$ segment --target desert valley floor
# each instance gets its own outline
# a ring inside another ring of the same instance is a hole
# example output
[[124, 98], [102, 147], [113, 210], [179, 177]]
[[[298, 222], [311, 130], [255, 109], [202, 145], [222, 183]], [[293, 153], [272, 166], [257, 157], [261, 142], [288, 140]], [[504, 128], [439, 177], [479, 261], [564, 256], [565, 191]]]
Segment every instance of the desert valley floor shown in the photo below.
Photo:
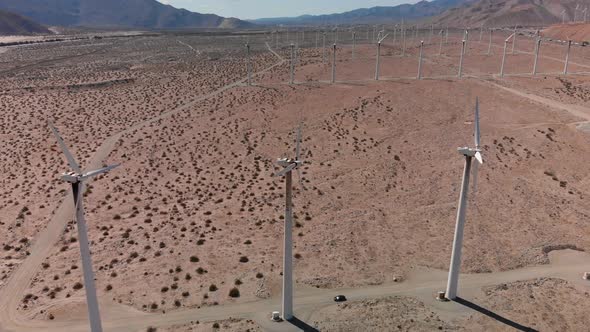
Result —
[[[331, 84], [331, 48], [315, 47], [315, 36], [310, 34], [297, 50], [295, 84], [289, 84], [290, 49], [286, 39], [278, 42], [267, 34], [216, 36], [166, 33], [36, 44], [7, 48], [0, 55], [0, 229], [0, 331], [87, 331], [87, 321], [78, 244], [69, 187], [58, 178], [68, 167], [46, 123], [53, 121], [85, 169], [119, 162], [122, 166], [88, 184], [84, 201], [102, 314], [106, 331], [230, 331], [294, 330], [325, 331], [482, 331], [499, 330], [580, 331], [589, 327], [590, 283], [581, 277], [590, 270], [590, 201], [590, 75], [590, 50], [579, 46], [571, 52], [568, 76], [563, 74], [563, 44], [544, 43], [532, 76], [534, 41], [522, 35], [514, 52], [506, 55], [505, 77], [498, 77], [505, 35], [496, 34], [490, 49], [487, 38], [470, 40], [463, 60], [462, 77], [457, 77], [461, 42], [457, 33], [441, 46], [437, 37], [425, 37], [421, 78], [417, 79], [419, 40], [409, 41], [403, 55], [399, 39], [382, 46], [380, 80], [375, 82], [375, 46], [363, 41], [352, 50], [351, 42], [338, 46], [335, 83]], [[477, 191], [469, 200], [459, 293], [465, 302], [445, 303], [435, 301], [436, 292], [445, 288], [464, 160], [456, 149], [473, 143], [473, 113], [476, 97], [480, 102], [482, 141], [485, 164], [480, 167]], [[279, 309], [281, 290], [284, 182], [272, 174], [279, 170], [275, 159], [294, 155], [296, 129], [301, 123], [303, 167], [294, 180], [295, 324], [269, 322], [270, 311]], [[252, 45], [253, 84], [248, 86], [244, 43]], [[337, 305], [331, 298], [342, 292], [350, 301]], [[227, 296], [232, 288], [239, 289], [239, 298]]]

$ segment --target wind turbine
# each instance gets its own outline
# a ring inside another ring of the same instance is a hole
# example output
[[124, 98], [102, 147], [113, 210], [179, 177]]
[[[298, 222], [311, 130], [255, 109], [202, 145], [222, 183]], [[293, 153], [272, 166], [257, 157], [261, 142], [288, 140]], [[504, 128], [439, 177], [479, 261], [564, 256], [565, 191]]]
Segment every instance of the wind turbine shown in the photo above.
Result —
[[380, 70], [380, 53], [381, 45], [383, 41], [389, 34], [387, 34], [378, 40], [377, 45], [376, 67], [375, 76], [375, 80], [379, 80]]
[[511, 38], [513, 38], [515, 34], [513, 33], [506, 39], [505, 39], [503, 51], [503, 55], [501, 65], [500, 73], [500, 77], [503, 77], [504, 75], [504, 67], [506, 56], [507, 43], [509, 42]]
[[462, 46], [461, 50], [459, 66], [458, 77], [461, 78], [462, 76], [462, 70], [464, 55], [465, 55], [466, 41], [464, 38], [462, 41]]
[[246, 43], [247, 55], [247, 85], [250, 86], [251, 84], [251, 78], [252, 74], [251, 70], [250, 51], [250, 47], [249, 43]]
[[335, 83], [336, 79], [336, 59], [337, 45], [335, 42], [333, 45], [333, 55], [332, 66], [332, 70], [331, 83]]
[[323, 32], [323, 46], [322, 60], [324, 64], [326, 61], [326, 32]]
[[493, 30], [491, 27], [489, 30], [489, 41], [487, 55], [489, 56], [491, 52], [492, 40]]
[[515, 52], [515, 48], [517, 36], [517, 26], [515, 26], [513, 36], [512, 45], [512, 49], [511, 53], [514, 54]]
[[572, 42], [568, 35], [568, 41], [566, 55], [564, 69], [563, 74], [566, 75], [568, 74], [569, 58]]
[[354, 61], [355, 57], [355, 53], [356, 41], [356, 33], [354, 30], [352, 33], [352, 58]]
[[291, 54], [290, 61], [290, 79], [289, 83], [292, 84], [294, 83], [294, 74], [295, 56], [295, 52], [294, 48], [295, 46], [292, 42], [290, 45]]
[[474, 134], [475, 148], [464, 147], [458, 148], [458, 152], [465, 157], [465, 163], [462, 181], [462, 186], [457, 214], [455, 231], [452, 252], [448, 281], [447, 288], [445, 294], [446, 299], [453, 300], [457, 298], [457, 292], [458, 280], [461, 262], [461, 254], [466, 211], [468, 195], [469, 183], [473, 158], [477, 159], [473, 170], [474, 184], [476, 188], [478, 165], [483, 163], [483, 157], [481, 152], [480, 141], [479, 108], [479, 103], [476, 97], [475, 114], [475, 130]]
[[119, 166], [120, 165], [114, 165], [91, 171], [83, 172], [70, 152], [55, 127], [50, 123], [49, 125], [53, 133], [69, 164], [73, 171], [69, 172], [63, 173], [61, 177], [64, 181], [71, 183], [75, 210], [77, 227], [83, 271], [85, 291], [86, 295], [91, 332], [102, 332], [102, 328], [97, 297], [88, 238], [86, 222], [84, 218], [83, 197], [83, 182], [96, 176], [107, 172]]
[[299, 172], [299, 167], [304, 163], [300, 158], [301, 130], [301, 124], [297, 131], [296, 154], [295, 159], [284, 158], [278, 159], [277, 163], [284, 168], [279, 172], [275, 174], [275, 177], [285, 177], [286, 199], [284, 233], [284, 246], [283, 269], [283, 283], [282, 306], [282, 318], [287, 321], [293, 319], [293, 292], [292, 269], [292, 261], [293, 257], [292, 252], [292, 220], [293, 216], [292, 207], [292, 171], [297, 169], [301, 181], [301, 176]]
[[442, 52], [443, 40], [443, 35], [444, 33], [442, 29], [441, 29], [439, 33], [440, 37], [440, 40], [439, 51], [438, 55], [441, 56]]
[[422, 77], [422, 72], [421, 74], [423, 51], [424, 41], [422, 41], [420, 42], [419, 53], [419, 58], [418, 68], [417, 79], [421, 79]]

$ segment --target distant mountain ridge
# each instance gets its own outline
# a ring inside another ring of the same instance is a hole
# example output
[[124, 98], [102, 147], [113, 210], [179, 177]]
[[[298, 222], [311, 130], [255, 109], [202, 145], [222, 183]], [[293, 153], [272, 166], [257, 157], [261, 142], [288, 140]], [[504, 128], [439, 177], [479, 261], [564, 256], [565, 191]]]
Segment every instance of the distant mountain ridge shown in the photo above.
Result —
[[51, 33], [47, 28], [31, 20], [20, 15], [5, 11], [0, 10], [0, 35], [19, 35], [42, 34], [47, 34]]
[[586, 5], [580, 5], [576, 14], [576, 7], [580, 3], [573, 0], [480, 0], [480, 1], [458, 8], [449, 9], [444, 13], [434, 19], [434, 23], [444, 25], [455, 27], [476, 27], [480, 26], [499, 27], [513, 26], [517, 25], [522, 26], [543, 26], [562, 22], [562, 11], [565, 11], [565, 15], [566, 23], [571, 21], [575, 18], [580, 22], [583, 18], [583, 9]]
[[444, 0], [424, 1], [424, 0], [414, 4], [404, 4], [396, 6], [386, 7], [381, 6], [377, 7], [359, 9], [342, 13], [325, 15], [306, 15], [295, 17], [271, 18], [264, 18], [250, 21], [257, 24], [274, 25], [324, 25], [347, 24], [379, 24], [396, 22], [405, 19], [410, 20], [436, 16], [451, 8], [457, 7], [474, 2], [476, 0]]
[[244, 28], [253, 27], [252, 23], [233, 18], [225, 18], [217, 15], [196, 13], [166, 5], [154, 0], [0, 0], [0, 8], [23, 15], [43, 24], [61, 26], [115, 27], [172, 29], [177, 28]]

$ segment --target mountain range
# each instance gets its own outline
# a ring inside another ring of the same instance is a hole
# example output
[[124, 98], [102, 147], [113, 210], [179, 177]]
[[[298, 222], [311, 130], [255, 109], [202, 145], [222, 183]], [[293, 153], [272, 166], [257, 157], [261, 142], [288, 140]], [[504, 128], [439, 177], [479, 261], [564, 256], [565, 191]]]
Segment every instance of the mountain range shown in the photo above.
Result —
[[288, 18], [264, 18], [250, 21], [254, 23], [266, 25], [324, 25], [347, 24], [383, 24], [401, 21], [403, 19], [412, 20], [439, 15], [448, 9], [475, 2], [477, 0], [443, 0], [425, 1], [423, 0], [414, 4], [404, 4], [396, 6], [383, 6], [359, 9], [342, 13], [325, 15], [306, 15]]
[[193, 28], [244, 28], [253, 27], [252, 23], [233, 18], [226, 18], [211, 14], [204, 14], [196, 13], [166, 5], [154, 0], [0, 0], [0, 8], [12, 12], [22, 15], [49, 26], [67, 26], [110, 27], [170, 29]]
[[31, 20], [20, 15], [5, 11], [0, 10], [0, 35], [18, 35], [41, 34], [47, 34], [51, 33], [47, 28]]
[[491, 26], [489, 27], [512, 26], [516, 25], [525, 26], [543, 26], [562, 22], [562, 11], [565, 11], [565, 18], [566, 22], [572, 21], [575, 17], [580, 22], [583, 18], [583, 12], [584, 5], [578, 7], [578, 10], [576, 14], [576, 7], [580, 3], [573, 0], [479, 0], [479, 1], [456, 8], [449, 9], [444, 13], [432, 19], [435, 24], [439, 24], [460, 27]]
[[[250, 22], [263, 25], [286, 25], [297, 26], [349, 24], [383, 24], [399, 22], [403, 19], [410, 21], [418, 21], [419, 23], [453, 27], [472, 27], [487, 26], [491, 27], [522, 26], [544, 26], [562, 22], [562, 11], [565, 11], [565, 22], [573, 21], [575, 17], [578, 22], [583, 20], [583, 10], [587, 5], [581, 4], [575, 0], [441, 0], [427, 1], [423, 0], [415, 4], [404, 4], [396, 6], [364, 8], [342, 13], [325, 15], [306, 15], [295, 17], [269, 18], [257, 19]], [[590, 20], [590, 11], [587, 16]]]
[[15, 15], [4, 12], [0, 16], [0, 34], [48, 33], [41, 24], [48, 26], [79, 27], [159, 29], [206, 28], [251, 28], [257, 25], [280, 25], [303, 26], [362, 24], [385, 24], [399, 22], [403, 19], [428, 24], [453, 27], [471, 27], [486, 26], [495, 27], [519, 25], [524, 26], [541, 26], [561, 22], [563, 10], [566, 14], [566, 21], [570, 21], [575, 17], [580, 21], [583, 17], [584, 4], [580, 7], [575, 0], [444, 0], [422, 1], [412, 4], [364, 8], [342, 13], [325, 15], [305, 15], [296, 17], [266, 18], [254, 20], [248, 22], [234, 18], [226, 18], [212, 14], [201, 14], [163, 4], [155, 0], [0, 0], [0, 9], [19, 14]]

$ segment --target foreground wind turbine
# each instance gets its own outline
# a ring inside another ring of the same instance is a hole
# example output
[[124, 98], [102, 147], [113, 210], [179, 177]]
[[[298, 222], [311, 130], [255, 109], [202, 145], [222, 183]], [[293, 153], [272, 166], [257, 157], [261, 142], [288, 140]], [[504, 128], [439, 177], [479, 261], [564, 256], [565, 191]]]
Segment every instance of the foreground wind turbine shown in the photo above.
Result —
[[447, 288], [445, 294], [446, 299], [453, 300], [457, 298], [457, 290], [461, 261], [461, 256], [467, 201], [468, 197], [469, 181], [471, 173], [471, 168], [473, 157], [477, 162], [474, 168], [474, 187], [477, 180], [477, 170], [478, 164], [483, 164], [483, 158], [480, 147], [479, 105], [478, 99], [476, 99], [475, 112], [475, 148], [464, 147], [458, 148], [458, 152], [465, 156], [465, 163], [462, 181], [462, 186], [457, 215], [450, 267]]
[[84, 173], [66, 146], [63, 140], [54, 126], [50, 123], [49, 125], [73, 172], [63, 173], [61, 177], [64, 181], [71, 183], [73, 195], [78, 235], [83, 271], [85, 291], [86, 295], [91, 332], [102, 332], [101, 322], [97, 297], [88, 238], [83, 206], [83, 182], [100, 174], [105, 173], [120, 165], [114, 165]]
[[[296, 152], [295, 159], [284, 158], [278, 159], [277, 163], [284, 169], [274, 175], [277, 177], [285, 176], [286, 199], [284, 233], [284, 246], [283, 269], [283, 283], [282, 306], [282, 318], [287, 321], [293, 319], [293, 292], [292, 269], [292, 261], [293, 257], [292, 252], [292, 219], [293, 215], [292, 210], [292, 171], [296, 169], [299, 173], [299, 168], [304, 162], [300, 160], [301, 126], [300, 126], [297, 133]], [[301, 181], [301, 174], [299, 178]]]

